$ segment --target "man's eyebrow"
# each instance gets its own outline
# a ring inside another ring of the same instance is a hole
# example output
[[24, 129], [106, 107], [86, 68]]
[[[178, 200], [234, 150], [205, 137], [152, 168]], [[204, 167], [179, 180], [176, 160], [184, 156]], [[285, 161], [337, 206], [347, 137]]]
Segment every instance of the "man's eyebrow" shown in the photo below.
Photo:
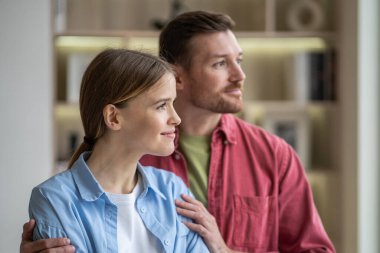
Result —
[[[227, 57], [230, 55], [226, 54], [214, 54], [210, 56], [213, 58], [220, 58]], [[243, 52], [239, 52], [238, 56], [240, 57], [243, 56]]]

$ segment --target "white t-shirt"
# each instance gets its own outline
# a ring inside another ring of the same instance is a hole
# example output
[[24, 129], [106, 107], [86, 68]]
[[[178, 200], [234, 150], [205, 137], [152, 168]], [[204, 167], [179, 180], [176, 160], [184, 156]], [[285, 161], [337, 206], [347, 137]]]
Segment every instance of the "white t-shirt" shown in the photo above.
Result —
[[117, 207], [117, 230], [118, 252], [121, 253], [133, 252], [146, 253], [158, 253], [163, 252], [162, 247], [159, 241], [145, 226], [140, 216], [139, 215], [135, 205], [136, 200], [143, 190], [142, 181], [139, 174], [137, 183], [132, 193], [128, 194], [121, 194], [107, 193], [108, 196]]

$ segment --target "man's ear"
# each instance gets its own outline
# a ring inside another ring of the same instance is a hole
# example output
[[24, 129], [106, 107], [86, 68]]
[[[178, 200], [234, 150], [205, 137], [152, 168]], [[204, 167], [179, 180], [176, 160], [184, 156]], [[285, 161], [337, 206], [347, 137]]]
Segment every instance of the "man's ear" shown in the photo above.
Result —
[[105, 106], [103, 110], [103, 118], [106, 125], [109, 129], [114, 130], [118, 130], [122, 127], [121, 126], [119, 119], [119, 112], [118, 108], [115, 105], [109, 104]]
[[173, 64], [172, 67], [175, 73], [176, 85], [176, 89], [179, 90], [183, 90], [184, 88], [184, 77], [185, 71], [183, 67], [177, 64]]

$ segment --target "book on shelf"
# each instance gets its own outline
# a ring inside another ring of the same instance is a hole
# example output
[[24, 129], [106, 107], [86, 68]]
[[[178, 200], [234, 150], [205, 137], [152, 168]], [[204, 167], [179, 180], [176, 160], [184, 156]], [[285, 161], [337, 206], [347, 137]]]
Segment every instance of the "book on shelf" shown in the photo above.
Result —
[[67, 80], [66, 99], [68, 103], [78, 103], [79, 99], [80, 87], [83, 74], [89, 64], [95, 56], [95, 53], [80, 52], [76, 52], [68, 55], [67, 64]]
[[305, 103], [309, 101], [328, 101], [335, 100], [335, 83], [334, 76], [336, 75], [335, 70], [335, 54], [333, 50], [325, 50], [327, 51], [309, 52], [298, 52], [292, 55], [286, 65], [287, 83], [286, 94], [286, 98], [300, 103]]

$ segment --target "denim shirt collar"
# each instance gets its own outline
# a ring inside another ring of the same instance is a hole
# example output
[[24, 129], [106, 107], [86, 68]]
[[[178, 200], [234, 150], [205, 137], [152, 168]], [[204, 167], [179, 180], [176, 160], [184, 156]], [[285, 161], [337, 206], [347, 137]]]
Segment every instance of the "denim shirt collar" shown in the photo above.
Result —
[[[79, 192], [82, 199], [86, 201], [94, 201], [101, 197], [105, 192], [87, 165], [86, 161], [92, 152], [88, 151], [81, 154], [70, 170], [73, 176], [74, 181], [77, 186]], [[158, 188], [154, 183], [155, 182], [151, 177], [152, 175], [148, 174], [144, 171], [144, 167], [139, 162], [137, 165], [137, 170], [140, 174], [143, 182], [143, 193], [138, 197], [142, 197], [146, 195], [149, 189], [150, 189], [159, 196], [164, 199], [167, 199], [162, 192]]]

